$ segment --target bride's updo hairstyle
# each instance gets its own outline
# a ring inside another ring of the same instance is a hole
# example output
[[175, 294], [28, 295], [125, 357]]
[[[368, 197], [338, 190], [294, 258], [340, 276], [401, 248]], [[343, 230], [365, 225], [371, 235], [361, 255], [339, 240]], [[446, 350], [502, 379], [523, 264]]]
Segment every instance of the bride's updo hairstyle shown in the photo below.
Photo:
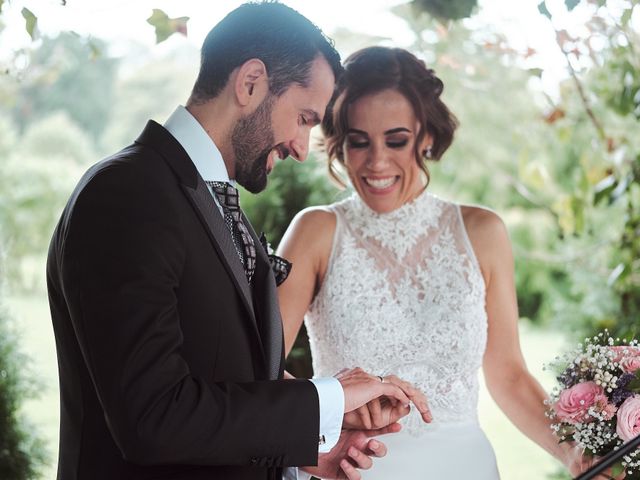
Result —
[[322, 125], [325, 140], [324, 145], [329, 158], [329, 173], [340, 185], [345, 186], [342, 173], [344, 166], [344, 144], [349, 127], [347, 119], [348, 110], [351, 105], [362, 97], [389, 89], [393, 89], [404, 95], [412, 106], [420, 127], [414, 145], [416, 161], [429, 180], [429, 174], [426, 163], [427, 151], [420, 151], [420, 146], [427, 133], [433, 138], [429, 159], [438, 161], [451, 144], [458, 121], [440, 99], [444, 84], [424, 63], [408, 51], [402, 49], [375, 46], [362, 49], [349, 56], [344, 63], [344, 73], [338, 81], [333, 97], [328, 106]]

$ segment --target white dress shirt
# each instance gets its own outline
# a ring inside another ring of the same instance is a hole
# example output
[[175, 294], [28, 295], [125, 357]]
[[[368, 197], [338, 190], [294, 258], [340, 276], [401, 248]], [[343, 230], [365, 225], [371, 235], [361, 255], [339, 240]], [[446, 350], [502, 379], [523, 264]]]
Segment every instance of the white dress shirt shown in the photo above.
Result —
[[[229, 176], [221, 154], [211, 138], [196, 119], [183, 106], [179, 106], [166, 122], [164, 126], [184, 148], [203, 180], [235, 183]], [[340, 383], [337, 379], [330, 377], [309, 380], [316, 386], [319, 399], [320, 410], [319, 414], [320, 424], [319, 435], [324, 436], [325, 442], [319, 445], [319, 453], [329, 452], [337, 442], [340, 436], [344, 411], [344, 393]], [[213, 193], [214, 200], [218, 203]]]

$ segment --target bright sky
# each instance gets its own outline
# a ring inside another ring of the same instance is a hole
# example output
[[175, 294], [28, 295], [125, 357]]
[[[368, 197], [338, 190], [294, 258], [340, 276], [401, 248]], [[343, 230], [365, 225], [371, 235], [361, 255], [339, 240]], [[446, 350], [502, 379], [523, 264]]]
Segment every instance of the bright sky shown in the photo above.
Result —
[[[63, 7], [60, 0], [5, 0], [5, 30], [0, 37], [0, 58], [6, 58], [7, 53], [29, 44], [29, 38], [24, 29], [24, 21], [20, 12], [25, 5], [39, 17], [39, 30], [47, 35], [63, 30], [72, 30], [85, 35], [90, 35], [113, 41], [118, 54], [118, 44], [125, 45], [124, 40], [134, 40], [152, 47], [155, 42], [154, 29], [145, 22], [153, 8], [161, 8], [171, 17], [190, 16], [188, 25], [189, 35], [187, 41], [199, 47], [210, 28], [243, 1], [235, 0], [218, 0], [212, 1], [190, 0], [68, 0]], [[545, 69], [544, 90], [553, 90], [558, 79], [566, 77], [565, 60], [559, 50], [550, 24], [537, 10], [538, 0], [479, 0], [480, 12], [467, 24], [506, 35], [512, 47], [524, 52], [529, 46], [540, 54], [532, 60], [535, 66]], [[283, 0], [283, 2], [299, 11], [317, 24], [329, 35], [338, 28], [389, 38], [393, 45], [405, 47], [412, 43], [413, 37], [403, 21], [390, 12], [388, 8], [406, 2], [402, 0]], [[568, 16], [563, 0], [545, 0], [553, 16], [556, 28], [574, 33], [584, 28], [586, 13], [578, 8]], [[640, 8], [636, 8], [633, 23], [640, 31]], [[621, 5], [629, 0], [609, 0], [609, 6]]]

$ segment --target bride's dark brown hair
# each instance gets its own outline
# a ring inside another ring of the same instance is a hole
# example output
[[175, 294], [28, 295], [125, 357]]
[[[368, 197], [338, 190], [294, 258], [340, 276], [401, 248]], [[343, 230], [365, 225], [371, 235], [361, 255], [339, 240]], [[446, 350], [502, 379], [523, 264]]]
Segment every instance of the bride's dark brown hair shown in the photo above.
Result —
[[443, 83], [423, 62], [406, 50], [376, 46], [362, 49], [349, 56], [344, 63], [344, 73], [338, 81], [335, 91], [322, 123], [322, 127], [325, 139], [324, 144], [329, 160], [329, 172], [332, 178], [340, 184], [345, 185], [339, 166], [344, 167], [344, 143], [349, 128], [347, 119], [348, 107], [361, 97], [390, 89], [398, 91], [408, 100], [420, 125], [414, 145], [414, 152], [418, 165], [425, 172], [428, 182], [429, 174], [425, 160], [425, 152], [419, 149], [425, 135], [429, 134], [433, 140], [430, 159], [439, 160], [451, 144], [458, 123], [456, 118], [439, 98], [443, 90]]

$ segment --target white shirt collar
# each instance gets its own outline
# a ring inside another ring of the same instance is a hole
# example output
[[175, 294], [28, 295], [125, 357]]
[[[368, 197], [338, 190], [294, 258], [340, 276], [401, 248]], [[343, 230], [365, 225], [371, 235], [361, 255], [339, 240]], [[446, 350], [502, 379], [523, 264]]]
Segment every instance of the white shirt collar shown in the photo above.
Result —
[[206, 181], [211, 181], [230, 182], [228, 173], [220, 152], [211, 138], [199, 123], [184, 106], [179, 105], [165, 123], [164, 126], [174, 137], [186, 151], [201, 177]]

